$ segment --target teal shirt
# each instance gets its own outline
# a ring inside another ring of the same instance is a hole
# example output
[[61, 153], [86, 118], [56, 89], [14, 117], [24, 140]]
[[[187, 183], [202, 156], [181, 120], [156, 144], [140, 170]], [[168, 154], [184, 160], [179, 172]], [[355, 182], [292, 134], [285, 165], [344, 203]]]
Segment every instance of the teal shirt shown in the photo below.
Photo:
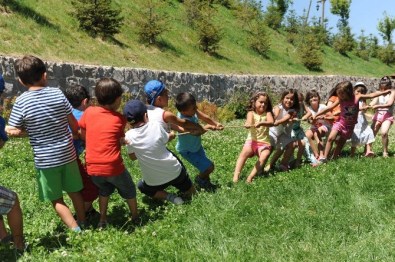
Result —
[[[178, 136], [178, 138], [176, 146], [176, 150], [179, 152], [197, 152], [201, 147], [202, 146], [201, 141], [201, 136], [197, 136], [186, 134], [187, 135], [182, 135]], [[194, 117], [189, 117], [185, 116], [178, 112], [177, 116], [182, 119], [186, 119], [192, 122], [197, 123], [198, 123], [198, 119], [196, 115], [192, 116]]]

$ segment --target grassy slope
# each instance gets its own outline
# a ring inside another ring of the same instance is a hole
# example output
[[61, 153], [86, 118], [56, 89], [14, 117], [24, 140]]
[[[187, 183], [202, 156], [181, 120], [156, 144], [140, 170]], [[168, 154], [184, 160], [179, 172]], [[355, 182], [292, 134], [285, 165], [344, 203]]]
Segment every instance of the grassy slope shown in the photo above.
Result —
[[0, 13], [0, 34], [2, 38], [0, 49], [0, 54], [17, 56], [29, 53], [37, 55], [47, 60], [75, 62], [87, 64], [95, 64], [197, 72], [251, 74], [328, 74], [353, 75], [377, 77], [394, 72], [394, 68], [383, 65], [375, 59], [366, 62], [352, 55], [348, 58], [336, 54], [328, 47], [323, 48], [324, 56], [323, 72], [309, 72], [299, 63], [293, 47], [286, 42], [284, 36], [271, 30], [272, 47], [268, 59], [263, 59], [248, 48], [246, 33], [242, 32], [240, 23], [236, 20], [232, 12], [220, 6], [217, 21], [223, 28], [224, 36], [218, 57], [211, 57], [198, 50], [196, 43], [196, 34], [185, 23], [183, 6], [175, 0], [169, 1], [166, 10], [173, 19], [171, 23], [171, 30], [164, 34], [161, 40], [163, 44], [161, 48], [146, 46], [138, 42], [134, 22], [144, 0], [124, 1], [115, 1], [122, 9], [122, 14], [125, 18], [125, 23], [120, 34], [116, 35], [115, 39], [118, 43], [91, 38], [79, 30], [77, 21], [68, 14], [73, 10], [70, 1], [44, 0], [40, 1], [28, 0], [20, 0], [11, 14]]

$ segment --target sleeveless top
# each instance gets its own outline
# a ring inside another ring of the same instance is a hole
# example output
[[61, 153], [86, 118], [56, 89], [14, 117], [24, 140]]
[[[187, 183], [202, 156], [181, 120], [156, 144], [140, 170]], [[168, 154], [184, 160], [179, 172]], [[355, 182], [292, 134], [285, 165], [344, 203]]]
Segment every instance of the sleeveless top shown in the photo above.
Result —
[[354, 95], [351, 100], [345, 101], [340, 101], [341, 112], [340, 115], [339, 122], [345, 126], [350, 128], [354, 128], [354, 127], [357, 122], [359, 110], [359, 101], [357, 101]]
[[[284, 133], [288, 135], [291, 135], [292, 129], [292, 125], [291, 123], [287, 123], [285, 124], [281, 124], [277, 126], [274, 126], [270, 127], [270, 133], [276, 136], [280, 136], [283, 132]], [[289, 110], [284, 109], [284, 108], [281, 103], [278, 106], [280, 110], [280, 111], [276, 119], [280, 119], [284, 118], [287, 114], [289, 114], [291, 110], [294, 111], [293, 109]]]
[[[378, 105], [382, 105], [387, 104], [388, 101], [391, 95], [391, 93], [388, 94], [379, 96], [378, 99]], [[380, 113], [385, 113], [387, 112], [391, 114], [391, 115], [393, 114], [394, 104], [387, 108], [379, 108], [376, 110], [382, 112]]]
[[[249, 131], [247, 138], [247, 140], [255, 141], [260, 142], [270, 143], [269, 130], [270, 129], [266, 126], [261, 126], [258, 128], [250, 128]], [[253, 123], [255, 124], [264, 121], [266, 121], [266, 113], [260, 115], [254, 112], [253, 113]]]
[[171, 131], [171, 127], [170, 124], [165, 122], [164, 120], [164, 116], [165, 110], [159, 107], [158, 107], [151, 105], [147, 105], [147, 110], [148, 120], [150, 121], [154, 121], [159, 122], [164, 129], [169, 133]]

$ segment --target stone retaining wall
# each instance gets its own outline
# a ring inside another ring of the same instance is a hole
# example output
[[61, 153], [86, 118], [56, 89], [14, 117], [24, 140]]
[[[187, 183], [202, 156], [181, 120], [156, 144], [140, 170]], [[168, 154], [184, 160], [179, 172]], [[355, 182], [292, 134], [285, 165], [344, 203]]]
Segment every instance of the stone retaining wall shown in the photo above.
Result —
[[[205, 99], [209, 101], [220, 105], [226, 103], [227, 100], [234, 92], [239, 91], [250, 93], [259, 89], [268, 90], [273, 93], [279, 94], [285, 90], [291, 88], [297, 89], [304, 93], [309, 90], [314, 89], [318, 90], [324, 100], [329, 92], [339, 81], [349, 80], [353, 82], [358, 81], [362, 81], [369, 87], [370, 92], [377, 88], [379, 79], [373, 78], [366, 78], [347, 76], [322, 76], [300, 75], [246, 75], [224, 74], [205, 74], [182, 72], [163, 71], [135, 68], [100, 66], [45, 61], [47, 63], [49, 85], [63, 89], [68, 85], [74, 83], [78, 83], [88, 88], [93, 96], [94, 94], [94, 87], [97, 80], [103, 77], [113, 77], [121, 83], [126, 92], [132, 92], [132, 97], [143, 98], [143, 87], [146, 82], [152, 79], [159, 79], [163, 81], [172, 94], [188, 91], [195, 95], [198, 101]], [[14, 68], [14, 63], [17, 58], [13, 57], [0, 56], [0, 73], [2, 73], [6, 82], [6, 96], [20, 95], [26, 89], [18, 83]]]

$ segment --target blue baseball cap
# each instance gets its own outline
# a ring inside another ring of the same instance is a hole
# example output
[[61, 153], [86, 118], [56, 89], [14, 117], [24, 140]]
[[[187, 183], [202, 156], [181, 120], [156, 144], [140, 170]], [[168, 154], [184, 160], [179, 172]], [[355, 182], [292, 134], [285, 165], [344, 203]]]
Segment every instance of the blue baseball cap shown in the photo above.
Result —
[[149, 83], [148, 81], [144, 87], [144, 89], [145, 93], [148, 98], [151, 105], [153, 105], [155, 101], [155, 100], [161, 93], [165, 88], [165, 86], [161, 81], [155, 80], [150, 80]]
[[139, 100], [132, 100], [128, 101], [124, 108], [123, 113], [124, 115], [127, 119], [127, 121], [133, 124], [144, 120], [144, 116], [147, 112], [147, 108], [145, 104]]
[[0, 75], [0, 93], [2, 93], [4, 91], [5, 87], [5, 83], [4, 79], [2, 75]]

